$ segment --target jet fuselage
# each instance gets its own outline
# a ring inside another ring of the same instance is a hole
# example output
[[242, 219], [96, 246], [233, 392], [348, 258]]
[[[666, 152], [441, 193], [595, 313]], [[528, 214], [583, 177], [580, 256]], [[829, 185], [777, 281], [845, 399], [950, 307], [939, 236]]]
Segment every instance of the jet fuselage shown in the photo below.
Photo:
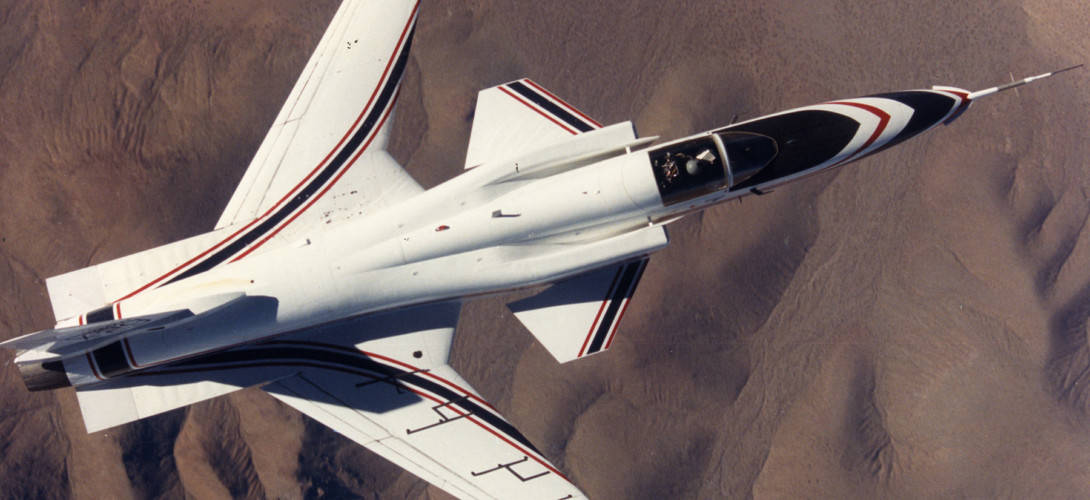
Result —
[[[952, 118], [969, 103], [967, 91], [939, 88], [830, 102], [761, 117], [648, 148], [614, 147], [597, 156], [584, 137], [583, 145], [482, 165], [419, 195], [374, 214], [334, 225], [299, 240], [296, 244], [268, 250], [137, 295], [114, 305], [118, 318], [189, 309], [204, 312], [178, 327], [141, 333], [63, 361], [68, 380], [56, 379], [56, 385], [81, 385], [304, 328], [374, 312], [549, 283], [654, 252], [668, 243], [660, 226], [692, 212], [751, 194], [762, 194], [779, 184], [854, 161]], [[623, 124], [591, 132], [604, 135]]]

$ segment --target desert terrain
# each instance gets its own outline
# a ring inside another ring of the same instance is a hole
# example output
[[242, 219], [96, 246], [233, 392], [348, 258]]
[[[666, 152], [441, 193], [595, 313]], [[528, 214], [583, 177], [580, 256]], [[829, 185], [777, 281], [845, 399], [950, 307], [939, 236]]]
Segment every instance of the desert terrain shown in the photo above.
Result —
[[[452, 365], [592, 498], [1086, 498], [1090, 489], [1090, 71], [1083, 69], [976, 103], [961, 119], [869, 159], [673, 223], [670, 246], [653, 257], [610, 352], [566, 365], [558, 365], [505, 308], [502, 296], [466, 303], [456, 339]], [[916, 1], [912, 2], [658, 1], [537, 2], [424, 1], [390, 148], [422, 184], [430, 187], [461, 172], [477, 90], [528, 75], [602, 123], [633, 120], [641, 134], [671, 139], [741, 119], [831, 99], [940, 84], [977, 89], [1090, 60], [1090, 10], [1079, 0]], [[0, 339], [53, 326], [44, 278], [210, 230], [339, 1], [8, 0], [0, 4]], [[73, 390], [28, 394], [6, 350], [0, 354], [0, 496], [7, 498], [447, 498], [444, 494], [254, 389], [92, 435], [85, 433]]]

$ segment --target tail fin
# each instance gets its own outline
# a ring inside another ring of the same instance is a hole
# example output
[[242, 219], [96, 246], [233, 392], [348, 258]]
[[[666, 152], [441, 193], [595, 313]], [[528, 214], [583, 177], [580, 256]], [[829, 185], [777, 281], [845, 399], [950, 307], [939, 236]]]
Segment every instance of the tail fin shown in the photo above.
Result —
[[194, 315], [188, 310], [178, 310], [142, 316], [97, 322], [80, 326], [43, 330], [0, 342], [0, 348], [14, 349], [21, 354], [27, 351], [39, 351], [60, 356], [91, 349], [101, 344], [109, 343], [118, 338], [130, 335], [139, 331], [158, 327]]
[[79, 357], [85, 353], [90, 361], [90, 353], [101, 347], [111, 343], [120, 344], [119, 339], [173, 323], [193, 315], [189, 310], [180, 310], [130, 318], [104, 321], [86, 325], [45, 330], [25, 335], [0, 343], [0, 348], [14, 349], [17, 353], [15, 362], [28, 390], [33, 391], [55, 389], [72, 385], [65, 364], [69, 360]]

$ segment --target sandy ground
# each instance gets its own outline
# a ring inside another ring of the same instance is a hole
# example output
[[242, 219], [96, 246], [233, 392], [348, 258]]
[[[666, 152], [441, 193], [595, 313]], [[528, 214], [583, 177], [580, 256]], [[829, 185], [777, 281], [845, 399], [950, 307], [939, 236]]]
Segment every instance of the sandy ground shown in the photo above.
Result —
[[[654, 257], [610, 353], [561, 367], [523, 330], [497, 297], [467, 304], [455, 346], [454, 366], [593, 498], [963, 497], [1066, 498], [1090, 496], [1090, 206], [1087, 131], [1090, 73], [1082, 71], [980, 102], [956, 123], [857, 164], [671, 225], [671, 246]], [[337, 2], [243, 1], [229, 2], [12, 0], [0, 8], [0, 339], [52, 325], [43, 278], [211, 229]], [[690, 1], [508, 2], [424, 2], [391, 148], [423, 184], [431, 186], [460, 172], [477, 90], [527, 75], [605, 123], [632, 119], [642, 134], [671, 138], [777, 110], [829, 99], [935, 84], [982, 88], [1024, 75], [1090, 61], [1090, 13], [1080, 1], [878, 2]], [[0, 495], [12, 498], [264, 498], [336, 497], [443, 498], [442, 493], [253, 390], [93, 435], [85, 434], [72, 390], [28, 394], [5, 352], [0, 364]]]

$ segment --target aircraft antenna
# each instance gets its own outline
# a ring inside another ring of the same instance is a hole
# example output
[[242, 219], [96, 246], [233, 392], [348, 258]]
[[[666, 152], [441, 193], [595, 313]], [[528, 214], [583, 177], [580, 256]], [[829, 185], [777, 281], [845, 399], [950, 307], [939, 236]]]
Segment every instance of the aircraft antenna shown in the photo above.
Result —
[[1079, 64], [1051, 72], [1029, 77], [1019, 81], [1015, 81], [1002, 85], [981, 90], [970, 93], [968, 97], [969, 100], [974, 100], [1030, 83], [1034, 81], [1050, 77], [1054, 75], [1079, 68], [1084, 64]]

